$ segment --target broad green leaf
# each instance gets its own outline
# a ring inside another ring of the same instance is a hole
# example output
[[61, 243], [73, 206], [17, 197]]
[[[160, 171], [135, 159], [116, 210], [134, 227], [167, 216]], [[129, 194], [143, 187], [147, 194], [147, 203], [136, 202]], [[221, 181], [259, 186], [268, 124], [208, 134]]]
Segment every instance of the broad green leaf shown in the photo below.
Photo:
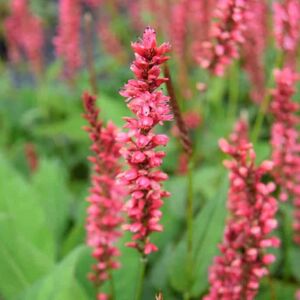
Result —
[[300, 287], [297, 287], [296, 285], [268, 278], [269, 279], [265, 279], [258, 294], [255, 299], [258, 300], [276, 299], [277, 300], [290, 300], [295, 299], [296, 290]]
[[[134, 299], [136, 291], [136, 286], [139, 279], [140, 257], [139, 253], [134, 249], [126, 247], [125, 243], [130, 240], [130, 234], [126, 233], [118, 242], [118, 247], [121, 253], [119, 260], [121, 264], [121, 268], [117, 269], [112, 272], [114, 290], [115, 292], [115, 299], [119, 300], [123, 300]], [[76, 274], [78, 281], [84, 287], [91, 299], [93, 299], [95, 291], [91, 285], [88, 281], [86, 277], [90, 271], [92, 266], [95, 262], [95, 260], [91, 258], [91, 250], [86, 250], [82, 255], [79, 263], [77, 267]], [[102, 287], [102, 291], [105, 292], [110, 293], [110, 283], [108, 282]]]
[[185, 176], [172, 176], [166, 181], [165, 185], [165, 189], [171, 193], [171, 197], [165, 200], [166, 201], [168, 202], [168, 207], [170, 210], [171, 214], [175, 216], [176, 218], [181, 219], [184, 217], [185, 213], [185, 199], [187, 184], [187, 180]]
[[257, 162], [261, 162], [262, 161], [270, 158], [270, 153], [271, 147], [270, 149], [270, 144], [265, 142], [266, 143], [261, 142], [260, 143], [256, 143], [255, 148], [255, 150], [257, 154]]
[[75, 225], [64, 239], [62, 247], [62, 251], [63, 255], [66, 255], [68, 253], [75, 247], [81, 243], [85, 240], [85, 234], [86, 236], [85, 230], [85, 226], [84, 222], [79, 222], [75, 224]]
[[130, 238], [130, 234], [126, 233], [123, 237], [119, 242], [119, 248], [121, 252], [121, 256], [120, 258], [121, 264], [121, 268], [113, 272], [113, 278], [115, 287], [116, 299], [123, 300], [134, 299], [135, 294], [136, 290], [136, 287], [138, 280], [140, 264], [140, 255], [135, 249], [129, 248], [124, 245]]
[[171, 284], [174, 289], [180, 292], [184, 292], [191, 291], [193, 296], [197, 296], [206, 289], [207, 281], [207, 269], [217, 252], [217, 245], [221, 238], [224, 226], [224, 220], [226, 213], [225, 204], [227, 184], [223, 183], [219, 189], [215, 198], [210, 200], [203, 208], [195, 220], [193, 226], [193, 249], [192, 253], [193, 263], [192, 271], [189, 266], [186, 243], [186, 235], [184, 235], [182, 240], [179, 243], [171, 255], [169, 269], [169, 279]]
[[[195, 232], [199, 227], [198, 238], [194, 239], [195, 245], [195, 264], [194, 281], [191, 293], [192, 296], [199, 296], [206, 289], [208, 281], [208, 269], [212, 262], [214, 256], [218, 254], [218, 249], [217, 244], [221, 241], [224, 228], [225, 219], [227, 212], [225, 205], [227, 197], [227, 180], [225, 180], [218, 192], [218, 193], [214, 201], [215, 203], [208, 208], [206, 215], [199, 214], [199, 219], [196, 219]], [[210, 204], [206, 205], [210, 206]]]
[[224, 91], [226, 87], [226, 82], [223, 78], [215, 77], [213, 79], [212, 77], [209, 83], [209, 88], [207, 92], [207, 98], [213, 103], [217, 103], [220, 107], [223, 97]]
[[36, 191], [39, 196], [40, 205], [43, 208], [48, 227], [53, 233], [58, 243], [61, 240], [68, 220], [68, 211], [71, 197], [66, 185], [66, 175], [63, 169], [59, 165], [57, 161], [42, 160], [36, 173], [34, 173], [33, 180], [33, 184]]
[[92, 282], [88, 279], [87, 275], [91, 272], [92, 265], [96, 263], [96, 261], [92, 256], [92, 249], [89, 247], [85, 247], [84, 251], [82, 251], [77, 264], [75, 273], [77, 281], [84, 289], [89, 299], [95, 299], [96, 294], [97, 290], [96, 291], [95, 287]]
[[111, 98], [105, 94], [101, 94], [98, 99], [97, 103], [99, 108], [100, 108], [100, 115], [103, 120], [107, 121], [112, 120], [117, 126], [121, 126], [124, 125], [124, 120], [123, 122], [122, 117], [126, 116], [130, 116], [130, 114], [131, 114], [129, 110], [126, 106], [125, 100], [118, 95], [116, 95], [116, 98]]
[[0, 244], [0, 289], [5, 298], [11, 298], [30, 285], [41, 276], [45, 274], [52, 266], [54, 261], [54, 243], [53, 236], [47, 226], [42, 208], [39, 204], [38, 196], [35, 192], [16, 171], [11, 168], [6, 160], [0, 154], [0, 239], [2, 242]]
[[282, 254], [280, 264], [285, 266], [278, 270], [279, 275], [283, 278], [289, 278], [293, 276], [293, 270], [292, 270], [295, 266], [293, 255], [291, 251], [293, 246], [293, 231], [292, 227], [293, 217], [293, 213], [292, 206], [287, 203], [279, 203], [279, 207], [278, 218], [280, 220], [278, 230], [281, 234], [280, 239], [281, 237], [281, 246]]
[[212, 199], [215, 193], [215, 187], [218, 183], [218, 181], [222, 172], [222, 167], [221, 169], [218, 165], [216, 166], [209, 166], [203, 165], [205, 166], [202, 166], [198, 169], [194, 171], [193, 177], [193, 181], [195, 186], [194, 191], [195, 189], [195, 193], [199, 193], [203, 195], [206, 199]]
[[81, 116], [80, 112], [78, 112], [78, 115], [73, 115], [65, 120], [59, 121], [52, 123], [48, 123], [41, 125], [35, 129], [35, 133], [39, 138], [47, 136], [48, 137], [66, 137], [78, 141], [87, 140], [88, 138], [86, 132], [82, 128], [86, 123]]
[[288, 254], [289, 258], [288, 262], [290, 263], [292, 275], [296, 278], [299, 283], [299, 287], [300, 285], [300, 253], [299, 246], [295, 246], [295, 245], [291, 247], [290, 246]]
[[86, 300], [88, 299], [84, 291], [77, 282], [75, 278], [75, 273], [76, 265], [81, 254], [85, 247], [79, 247], [75, 249], [70, 254], [59, 263], [43, 278], [37, 282], [31, 287], [25, 291], [20, 294], [17, 299], [28, 300], [43, 300], [47, 299], [64, 300], [71, 300], [75, 299], [82, 300]]
[[[161, 232], [154, 233], [151, 237], [152, 242], [160, 249], [163, 248], [173, 241], [177, 234], [181, 232], [182, 226], [182, 221], [178, 220], [178, 217], [173, 214], [172, 213], [172, 209], [173, 211], [175, 206], [180, 206], [180, 204], [179, 203], [174, 201], [174, 198], [172, 194], [171, 197], [164, 200], [164, 204], [161, 210], [163, 214], [162, 218], [161, 223], [163, 226], [164, 230]], [[157, 258], [158, 253], [157, 252], [150, 256], [150, 260], [155, 262], [156, 257]], [[181, 192], [181, 194], [185, 194], [182, 191]]]
[[167, 247], [162, 250], [163, 251], [159, 258], [156, 260], [154, 265], [151, 270], [150, 276], [150, 280], [154, 287], [157, 289], [165, 290], [165, 289], [168, 285], [168, 266], [170, 262], [170, 253], [172, 253], [172, 247], [173, 246], [169, 245]]
[[65, 255], [73, 249], [84, 242], [86, 237], [85, 224], [87, 215], [86, 213], [86, 209], [88, 205], [87, 201], [85, 201], [86, 195], [86, 190], [82, 196], [82, 198], [79, 194], [79, 199], [82, 199], [81, 203], [79, 203], [78, 212], [76, 215], [75, 222], [74, 226], [72, 228], [64, 238], [63, 244], [62, 247], [62, 254]]

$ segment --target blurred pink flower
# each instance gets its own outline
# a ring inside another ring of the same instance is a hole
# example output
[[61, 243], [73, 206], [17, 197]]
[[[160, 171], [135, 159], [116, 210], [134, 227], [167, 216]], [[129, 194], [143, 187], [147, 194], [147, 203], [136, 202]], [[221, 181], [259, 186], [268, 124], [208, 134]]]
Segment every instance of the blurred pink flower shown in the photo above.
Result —
[[91, 6], [91, 8], [96, 8], [101, 4], [103, 3], [103, 0], [84, 0], [87, 5]]
[[169, 33], [171, 40], [174, 52], [179, 59], [183, 59], [186, 51], [187, 33], [188, 28], [187, 24], [188, 18], [188, 0], [180, 0], [179, 2], [171, 6], [170, 10], [171, 16], [171, 20], [169, 28]]
[[110, 20], [104, 16], [99, 21], [97, 30], [98, 32], [98, 36], [101, 42], [101, 45], [104, 51], [108, 54], [114, 57], [119, 61], [123, 61], [126, 57], [126, 53], [120, 40], [116, 34], [112, 30], [112, 25]]
[[129, 16], [129, 20], [135, 30], [143, 30], [141, 29], [145, 26], [142, 18], [144, 11], [144, 1], [136, 1], [128, 0], [125, 0], [121, 1], [123, 5], [128, 11], [130, 18]]
[[295, 300], [300, 300], [300, 290], [297, 290], [295, 296]]
[[36, 145], [32, 143], [26, 143], [24, 146], [24, 152], [27, 163], [28, 166], [31, 173], [33, 173], [38, 169], [39, 163], [39, 157], [37, 152]]
[[271, 254], [266, 253], [266, 247], [279, 247], [279, 240], [275, 237], [269, 235], [277, 226], [277, 222], [275, 216], [277, 209], [277, 200], [270, 195], [275, 189], [275, 185], [273, 182], [263, 183], [262, 178], [265, 174], [270, 172], [274, 164], [269, 161], [263, 161], [260, 166], [255, 166], [255, 154], [252, 144], [248, 143], [247, 135], [244, 130], [247, 126], [241, 119], [236, 127], [235, 131], [231, 136], [229, 144], [225, 139], [221, 139], [219, 143], [221, 150], [225, 153], [230, 155], [233, 159], [224, 161], [224, 166], [230, 170], [229, 178], [230, 182], [227, 205], [230, 215], [226, 225], [223, 240], [219, 247], [221, 254], [215, 258], [209, 273], [210, 290], [208, 295], [204, 297], [204, 300], [237, 300], [244, 299], [253, 300], [258, 291], [260, 282], [262, 277], [268, 274], [268, 267], [276, 258]]
[[217, 0], [186, 0], [188, 1], [187, 5], [189, 21], [188, 27], [189, 25], [191, 32], [192, 54], [196, 60], [199, 54], [199, 50], [201, 53], [202, 45], [203, 41], [207, 41], [209, 38], [209, 33], [210, 29], [213, 19], [213, 14], [214, 10]]
[[244, 60], [244, 67], [248, 75], [251, 85], [251, 98], [255, 103], [260, 103], [264, 97], [265, 91], [265, 74], [263, 61], [265, 49], [267, 41], [267, 33], [268, 3], [264, 0], [252, 0], [248, 2], [248, 8], [245, 14], [245, 19], [247, 30], [244, 31], [245, 41], [242, 47], [242, 52]]
[[42, 54], [42, 50], [44, 43], [44, 37], [42, 24], [41, 19], [31, 13], [29, 5], [27, 0], [12, 0], [10, 10], [11, 8], [11, 14], [6, 20], [4, 25], [5, 27], [8, 45], [9, 52], [9, 56], [12, 62], [16, 63], [20, 61], [21, 57], [21, 53], [25, 53], [26, 57], [30, 62], [32, 66], [33, 71], [37, 74], [41, 73], [43, 61]]
[[140, 11], [148, 16], [147, 17], [151, 19], [149, 24], [161, 32], [168, 35], [171, 22], [171, 16], [170, 9], [172, 5], [173, 7], [172, 0], [142, 0], [141, 3], [143, 10], [144, 11]]
[[163, 203], [162, 198], [169, 196], [168, 192], [162, 190], [161, 181], [167, 180], [167, 175], [158, 169], [162, 165], [162, 160], [165, 155], [164, 151], [154, 151], [157, 146], [165, 146], [168, 142], [168, 137], [163, 134], [155, 134], [153, 130], [156, 125], [162, 125], [164, 121], [168, 121], [172, 119], [168, 103], [169, 99], [157, 88], [167, 80], [164, 78], [160, 78], [160, 65], [168, 59], [165, 55], [170, 49], [170, 45], [165, 43], [159, 46], [157, 45], [155, 32], [152, 28], [147, 28], [144, 33], [142, 39], [138, 42], [132, 43], [132, 47], [135, 53], [135, 60], [130, 67], [137, 79], [129, 80], [120, 93], [120, 94], [126, 98], [128, 108], [132, 111], [135, 117], [125, 117], [126, 123], [125, 128], [128, 128], [128, 132], [124, 132], [119, 136], [119, 140], [126, 144], [121, 151], [128, 164], [129, 169], [119, 175], [120, 181], [126, 186], [128, 186], [131, 197], [127, 203], [126, 208], [129, 217], [130, 223], [124, 226], [125, 229], [134, 233], [132, 242], [128, 243], [128, 246], [136, 248], [145, 255], [157, 250], [156, 246], [150, 242], [150, 233], [163, 230], [159, 222], [162, 214], [160, 208]]
[[[119, 267], [119, 262], [115, 259], [119, 255], [119, 251], [115, 244], [121, 234], [119, 228], [123, 220], [120, 214], [123, 207], [123, 196], [125, 195], [123, 187], [119, 186], [116, 181], [116, 177], [120, 170], [119, 157], [120, 159], [120, 144], [116, 141], [117, 129], [112, 123], [108, 123], [107, 127], [103, 127], [102, 122], [98, 119], [99, 110], [96, 106], [96, 98], [86, 93], [83, 96], [83, 100], [85, 111], [84, 117], [90, 125], [84, 128], [89, 134], [90, 139], [93, 143], [91, 149], [95, 154], [88, 159], [93, 165], [92, 186], [87, 200], [90, 204], [87, 211], [88, 216], [86, 221], [87, 243], [93, 250], [92, 255], [97, 261], [93, 267], [93, 271], [89, 276], [90, 280], [94, 282], [97, 286], [101, 286], [105, 281], [110, 279], [110, 271]], [[110, 299], [104, 294], [100, 293], [97, 299]]]
[[295, 234], [295, 241], [300, 244], [300, 164], [300, 146], [298, 129], [299, 121], [297, 114], [300, 105], [291, 99], [295, 92], [295, 84], [300, 79], [299, 74], [296, 73], [289, 68], [285, 68], [281, 70], [275, 70], [275, 78], [276, 86], [272, 93], [273, 98], [270, 107], [274, 120], [271, 133], [272, 159], [275, 165], [273, 173], [276, 182], [280, 189], [279, 199], [282, 201], [286, 201], [290, 198], [294, 201], [295, 211], [295, 220], [294, 224]]
[[216, 76], [223, 76], [227, 66], [231, 64], [232, 60], [239, 58], [239, 47], [244, 41], [245, 22], [246, 0], [218, 0], [216, 6], [213, 16], [218, 20], [212, 24], [210, 34], [210, 40], [202, 42], [201, 49], [198, 55], [197, 60], [201, 67], [211, 70]]
[[[198, 128], [202, 122], [202, 117], [198, 112], [191, 110], [190, 111], [184, 112], [183, 115], [183, 119], [187, 128], [188, 129], [190, 130]], [[173, 125], [172, 129], [171, 127], [171, 132], [175, 137], [179, 137], [180, 136], [180, 132], [177, 126], [175, 125]]]
[[60, 0], [59, 5], [59, 23], [57, 36], [55, 37], [53, 41], [56, 48], [56, 53], [58, 57], [62, 58], [64, 63], [64, 67], [65, 75], [70, 78], [74, 77], [74, 72], [79, 68], [81, 64], [80, 43], [80, 30], [81, 8], [81, 0]]
[[273, 4], [274, 14], [274, 30], [276, 42], [278, 48], [285, 52], [286, 59], [291, 67], [295, 62], [297, 50], [299, 44], [300, 38], [300, 2], [297, 0], [284, 0], [282, 3], [276, 2]]

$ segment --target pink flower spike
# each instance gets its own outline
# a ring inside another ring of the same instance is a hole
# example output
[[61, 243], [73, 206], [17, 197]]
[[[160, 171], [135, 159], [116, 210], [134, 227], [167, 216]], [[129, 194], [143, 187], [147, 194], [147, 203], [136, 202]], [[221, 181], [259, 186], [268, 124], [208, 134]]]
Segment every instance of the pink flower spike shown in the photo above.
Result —
[[[118, 268], [119, 264], [116, 258], [119, 254], [119, 250], [115, 245], [121, 234], [119, 228], [123, 220], [121, 216], [121, 212], [123, 208], [123, 203], [122, 199], [125, 194], [122, 186], [118, 185], [116, 178], [119, 173], [121, 168], [119, 163], [120, 153], [120, 144], [116, 141], [117, 129], [111, 122], [105, 128], [99, 118], [99, 110], [96, 105], [96, 98], [86, 93], [83, 96], [83, 103], [85, 111], [84, 118], [88, 121], [89, 125], [85, 130], [89, 133], [92, 143], [91, 149], [94, 153], [92, 162], [93, 168], [93, 174], [91, 178], [92, 185], [90, 189], [90, 193], [87, 199], [90, 205], [87, 211], [86, 229], [87, 233], [87, 243], [93, 250], [92, 255], [97, 261], [92, 268], [92, 272], [89, 277], [97, 286], [101, 286], [106, 280], [110, 279], [111, 270]], [[97, 299], [110, 299], [108, 295], [100, 293]]]
[[251, 84], [251, 98], [255, 103], [259, 103], [263, 100], [265, 92], [265, 73], [263, 59], [267, 43], [268, 33], [268, 1], [264, 0], [253, 0], [247, 2], [247, 9], [245, 13], [245, 25], [247, 29], [244, 31], [245, 41], [242, 45], [242, 54], [244, 62], [244, 66]]
[[223, 139], [220, 141], [221, 149], [233, 159], [225, 164], [230, 172], [229, 176], [230, 184], [227, 207], [230, 213], [224, 232], [223, 241], [219, 247], [221, 254], [215, 258], [209, 274], [210, 290], [208, 295], [203, 298], [205, 300], [237, 300], [244, 299], [253, 300], [258, 292], [261, 278], [268, 274], [267, 266], [275, 260], [275, 257], [271, 254], [266, 253], [266, 247], [279, 247], [279, 241], [269, 236], [272, 230], [276, 227], [277, 223], [274, 218], [277, 210], [277, 202], [270, 194], [274, 189], [273, 184], [266, 184], [262, 181], [262, 177], [271, 170], [270, 169], [267, 162], [263, 162], [261, 166], [255, 166], [255, 155], [252, 145], [249, 143], [247, 131], [248, 126], [245, 120], [240, 120], [235, 127], [235, 131], [230, 135], [230, 143]]
[[281, 3], [276, 1], [273, 5], [274, 15], [274, 33], [277, 46], [280, 50], [285, 52], [287, 64], [292, 68], [296, 62], [297, 50], [300, 39], [300, 4], [298, 0], [285, 0]]
[[[280, 189], [279, 200], [285, 202], [289, 200], [293, 201], [294, 207], [294, 225], [299, 223], [300, 223], [300, 191], [299, 187], [300, 181], [300, 143], [298, 130], [299, 120], [297, 113], [299, 109], [299, 104], [293, 101], [292, 98], [295, 93], [295, 88], [296, 84], [299, 79], [299, 74], [295, 73], [291, 68], [287, 67], [281, 70], [275, 70], [274, 74], [275, 76], [276, 87], [272, 92], [272, 96], [270, 108], [274, 120], [272, 125], [271, 134], [272, 158], [274, 165], [273, 175], [276, 182]], [[300, 228], [294, 226], [294, 241], [300, 245]]]
[[201, 67], [208, 69], [217, 76], [223, 76], [228, 65], [230, 65], [233, 60], [239, 58], [239, 46], [244, 42], [245, 20], [245, 14], [247, 2], [244, 0], [222, 0], [218, 1], [214, 12], [217, 21], [212, 23], [209, 41], [204, 41], [201, 46], [201, 49], [197, 55], [197, 60]]
[[67, 77], [74, 78], [74, 72], [79, 68], [81, 64], [80, 43], [80, 21], [81, 5], [80, 0], [60, 0], [59, 5], [59, 24], [57, 36], [53, 40], [56, 50], [56, 55], [62, 59], [64, 63], [64, 71]]
[[159, 223], [161, 216], [160, 208], [163, 204], [162, 199], [170, 194], [163, 190], [161, 182], [167, 179], [167, 175], [157, 169], [162, 165], [162, 159], [166, 154], [162, 151], [154, 151], [159, 146], [166, 146], [169, 138], [163, 134], [155, 134], [154, 129], [156, 125], [162, 125], [164, 121], [168, 121], [172, 119], [168, 102], [169, 98], [158, 89], [160, 85], [167, 80], [164, 78], [160, 78], [160, 65], [168, 59], [164, 54], [170, 50], [170, 45], [166, 43], [157, 46], [156, 36], [155, 31], [148, 27], [145, 31], [141, 40], [132, 44], [132, 48], [135, 53], [135, 59], [131, 67], [131, 69], [137, 79], [129, 80], [120, 93], [120, 94], [126, 98], [127, 106], [135, 116], [134, 118], [125, 118], [126, 123], [124, 127], [128, 129], [127, 134], [131, 139], [123, 139], [125, 144], [121, 151], [122, 155], [126, 159], [129, 169], [118, 176], [128, 187], [131, 198], [127, 201], [126, 210], [129, 217], [129, 223], [124, 227], [128, 230], [134, 233], [133, 241], [126, 245], [136, 248], [143, 255], [147, 255], [152, 252], [157, 251], [157, 247], [150, 242], [150, 233], [157, 231], [161, 231], [162, 227]]
[[10, 3], [11, 14], [5, 21], [4, 25], [7, 37], [8, 47], [10, 60], [14, 63], [20, 62], [23, 52], [31, 64], [33, 71], [38, 75], [41, 73], [43, 65], [42, 51], [44, 44], [44, 36], [42, 24], [42, 20], [31, 13], [28, 2], [27, 0], [12, 0]]

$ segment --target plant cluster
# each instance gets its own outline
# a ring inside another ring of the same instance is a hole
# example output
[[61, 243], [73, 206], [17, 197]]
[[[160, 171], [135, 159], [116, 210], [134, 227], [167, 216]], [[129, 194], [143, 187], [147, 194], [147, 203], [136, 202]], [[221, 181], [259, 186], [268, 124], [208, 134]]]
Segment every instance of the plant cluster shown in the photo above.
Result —
[[300, 187], [299, 80], [300, 0], [69, 0], [49, 1], [45, 4], [38, 0], [11, 0], [0, 4], [1, 40], [0, 124], [2, 133], [0, 140], [0, 299], [107, 300], [173, 299], [236, 300], [268, 299], [273, 300], [300, 299]]

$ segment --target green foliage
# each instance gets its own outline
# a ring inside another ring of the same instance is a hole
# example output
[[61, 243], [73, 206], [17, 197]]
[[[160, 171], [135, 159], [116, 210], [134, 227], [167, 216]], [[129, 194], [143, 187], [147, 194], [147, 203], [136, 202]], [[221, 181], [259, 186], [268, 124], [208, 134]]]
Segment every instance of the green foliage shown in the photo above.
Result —
[[39, 162], [39, 167], [32, 179], [34, 188], [37, 194], [41, 196], [39, 204], [43, 209], [47, 226], [51, 231], [54, 236], [58, 245], [63, 240], [63, 236], [66, 229], [68, 219], [71, 196], [66, 185], [66, 177], [65, 170], [61, 167], [57, 161], [51, 161], [43, 160]]
[[40, 197], [32, 187], [14, 170], [9, 165], [1, 153], [0, 160], [0, 210], [1, 214], [0, 223], [0, 239], [5, 242], [0, 243], [0, 291], [3, 296], [10, 299], [29, 286], [40, 277], [47, 273], [53, 267], [54, 261], [54, 237], [47, 223], [42, 207], [39, 203]]
[[30, 300], [34, 299], [39, 300], [49, 299], [62, 300], [70, 300], [75, 299], [82, 300], [86, 300], [88, 299], [84, 291], [77, 281], [75, 277], [75, 272], [76, 264], [80, 255], [84, 251], [83, 247], [78, 247], [80, 248], [75, 248], [72, 252], [53, 268], [46, 276], [42, 278], [29, 288], [21, 293], [21, 295], [15, 299]]
[[129, 235], [125, 234], [123, 238], [120, 241], [118, 245], [121, 252], [121, 257], [120, 261], [121, 261], [122, 268], [118, 269], [113, 272], [113, 278], [115, 289], [116, 299], [125, 300], [130, 299], [134, 299], [135, 294], [136, 290], [136, 285], [138, 281], [139, 272], [140, 264], [140, 255], [133, 249], [129, 248], [125, 246], [125, 242], [129, 240]]
[[215, 197], [206, 204], [195, 219], [194, 224], [192, 258], [193, 256], [193, 266], [191, 270], [188, 260], [188, 255], [186, 239], [185, 235], [172, 252], [169, 268], [169, 276], [172, 287], [176, 290], [183, 293], [190, 292], [194, 297], [204, 292], [207, 286], [207, 271], [208, 267], [211, 263], [213, 256], [215, 256], [217, 252], [217, 244], [220, 240], [224, 226], [224, 220], [226, 213], [224, 207], [226, 196], [226, 185], [223, 183], [219, 189]]
[[[90, 89], [89, 74], [84, 65], [71, 80], [62, 77], [63, 60], [57, 59], [48, 63], [41, 77], [37, 79], [30, 73], [28, 61], [14, 66], [0, 60], [0, 285], [0, 300], [82, 300], [95, 299], [97, 290], [86, 277], [95, 261], [85, 243], [86, 233], [85, 227], [88, 189], [90, 185], [89, 174], [90, 166], [86, 159], [90, 152], [90, 141], [87, 133], [82, 128], [87, 123], [82, 116], [83, 110], [81, 96], [84, 91]], [[244, 68], [244, 59], [235, 61], [222, 78], [210, 75], [206, 70], [194, 66], [190, 51], [186, 51], [187, 90], [182, 83], [182, 67], [173, 52], [169, 64], [180, 107], [183, 112], [196, 112], [203, 122], [197, 128], [190, 131], [194, 153], [193, 188], [194, 212], [191, 260], [187, 249], [187, 206], [188, 180], [186, 174], [179, 174], [179, 159], [182, 154], [182, 147], [178, 137], [172, 135], [173, 121], [157, 130], [170, 136], [170, 141], [164, 149], [166, 156], [162, 167], [169, 177], [165, 184], [165, 189], [171, 192], [171, 197], [166, 199], [162, 208], [162, 218], [163, 232], [153, 234], [150, 239], [159, 247], [159, 251], [149, 256], [143, 288], [142, 300], [153, 300], [155, 293], [162, 291], [165, 300], [178, 300], [190, 296], [189, 300], [200, 299], [208, 290], [208, 270], [214, 256], [219, 254], [217, 245], [221, 240], [227, 213], [226, 204], [228, 185], [222, 162], [225, 156], [219, 151], [218, 140], [222, 137], [228, 137], [238, 116], [242, 113], [248, 116], [251, 130], [260, 108], [251, 101], [251, 84], [248, 73]], [[107, 1], [100, 10], [100, 15], [111, 22], [111, 29], [123, 46], [124, 60], [114, 57], [112, 52], [105, 55], [103, 44], [98, 43], [95, 30], [94, 48], [95, 67], [99, 92], [97, 102], [104, 125], [111, 120], [121, 128], [124, 124], [123, 117], [131, 115], [124, 98], [119, 95], [119, 90], [132, 76], [128, 60], [133, 57], [130, 47], [130, 41], [135, 40], [135, 31], [122, 3], [119, 16], [114, 9], [113, 1]], [[300, 250], [292, 241], [293, 208], [291, 204], [281, 203], [278, 214], [279, 226], [275, 233], [282, 242], [280, 249], [267, 250], [276, 255], [277, 261], [270, 267], [271, 275], [263, 280], [257, 300], [283, 300], [294, 299], [295, 292], [300, 286]], [[133, 249], [126, 247], [125, 243], [131, 239], [130, 234], [125, 233], [119, 242], [121, 268], [112, 272], [115, 300], [130, 300], [135, 298], [141, 264], [140, 255]], [[56, 31], [58, 9], [55, 1], [41, 0], [31, 0], [32, 11], [42, 17], [47, 33]], [[271, 146], [269, 142], [272, 117], [265, 115], [259, 138], [254, 145], [258, 162], [270, 158]], [[266, 82], [272, 73], [278, 52], [270, 41], [270, 45], [264, 54]], [[24, 150], [26, 143], [35, 144], [39, 166], [35, 172], [30, 171]], [[151, 12], [144, 8], [140, 17], [149, 24], [157, 23]], [[200, 91], [195, 88], [199, 82], [207, 86], [206, 91]], [[167, 24], [166, 20], [159, 20], [158, 32]], [[0, 0], [0, 11], [8, 4], [9, 0]], [[300, 86], [299, 82], [294, 100], [299, 102]], [[100, 288], [104, 291], [111, 291], [110, 283]], [[46, 47], [49, 52], [50, 39], [47, 35]], [[188, 34], [186, 42], [192, 41], [192, 35]], [[98, 14], [93, 8], [92, 15], [96, 19]], [[165, 37], [161, 33], [158, 40], [165, 41]], [[162, 86], [163, 93], [167, 93], [166, 88]], [[193, 96], [187, 101], [189, 93]]]

